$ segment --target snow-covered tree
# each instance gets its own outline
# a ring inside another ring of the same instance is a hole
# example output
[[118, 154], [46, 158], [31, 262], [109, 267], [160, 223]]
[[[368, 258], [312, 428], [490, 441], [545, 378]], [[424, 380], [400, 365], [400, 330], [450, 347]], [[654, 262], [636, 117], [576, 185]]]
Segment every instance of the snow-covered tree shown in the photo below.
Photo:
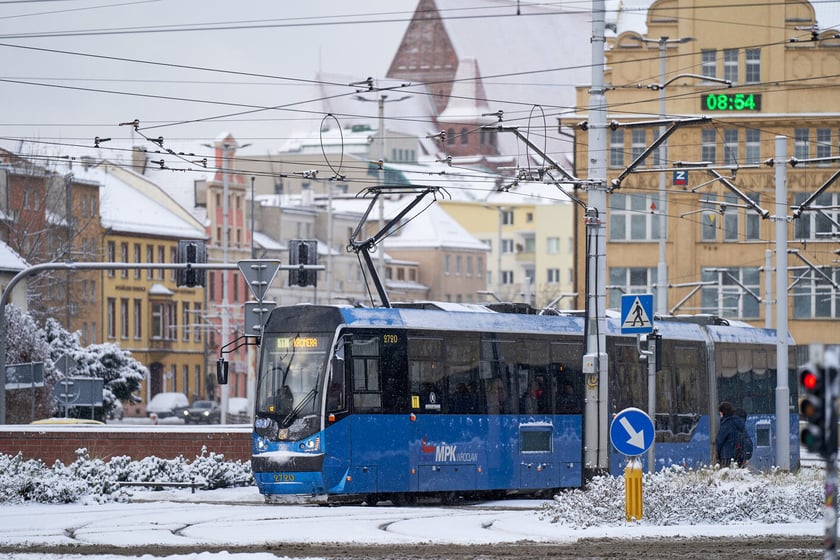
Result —
[[112, 343], [93, 344], [86, 347], [80, 346], [78, 333], [69, 333], [56, 319], [49, 318], [42, 329], [29, 314], [11, 304], [6, 307], [6, 332], [7, 341], [6, 364], [37, 362], [44, 362], [45, 387], [34, 391], [24, 389], [7, 391], [7, 421], [13, 423], [28, 422], [34, 419], [32, 410], [33, 398], [37, 406], [34, 416], [39, 418], [51, 415], [57, 408], [53, 394], [53, 385], [66, 375], [56, 370], [54, 364], [62, 356], [66, 354], [76, 362], [77, 367], [67, 374], [71, 376], [97, 377], [104, 380], [102, 415], [106, 415], [114, 408], [116, 400], [131, 400], [139, 389], [142, 380], [148, 373], [147, 368], [131, 356], [130, 352]]
[[55, 378], [50, 345], [47, 340], [46, 334], [29, 314], [13, 304], [8, 304], [5, 309], [5, 324], [6, 348], [5, 361], [6, 365], [39, 362], [44, 363], [44, 387], [33, 389], [12, 389], [6, 391], [6, 399], [7, 421], [11, 423], [28, 422], [51, 414], [54, 406], [52, 397]]
[[76, 368], [71, 374], [86, 377], [97, 377], [104, 380], [103, 407], [106, 415], [113, 409], [115, 400], [132, 400], [139, 389], [142, 381], [148, 374], [147, 368], [131, 356], [131, 352], [123, 349], [116, 344], [110, 343], [92, 344], [86, 347], [80, 346], [78, 334], [66, 331], [55, 318], [46, 320], [45, 337], [51, 348], [51, 357], [54, 361], [67, 353], [76, 363]]

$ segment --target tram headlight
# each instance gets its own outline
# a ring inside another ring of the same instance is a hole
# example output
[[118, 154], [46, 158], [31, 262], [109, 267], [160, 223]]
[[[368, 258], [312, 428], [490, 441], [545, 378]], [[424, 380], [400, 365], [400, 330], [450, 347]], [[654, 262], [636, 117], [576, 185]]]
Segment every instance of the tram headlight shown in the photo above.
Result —
[[255, 419], [255, 430], [258, 435], [269, 440], [276, 440], [278, 434], [279, 428], [278, 424], [272, 418], [259, 417]]

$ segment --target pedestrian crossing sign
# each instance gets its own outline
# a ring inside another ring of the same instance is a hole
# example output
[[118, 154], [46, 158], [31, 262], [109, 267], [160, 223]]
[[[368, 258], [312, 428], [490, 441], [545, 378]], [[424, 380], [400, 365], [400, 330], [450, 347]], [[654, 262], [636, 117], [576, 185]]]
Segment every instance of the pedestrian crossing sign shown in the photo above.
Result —
[[621, 299], [621, 334], [645, 334], [653, 332], [653, 294], [624, 294]]

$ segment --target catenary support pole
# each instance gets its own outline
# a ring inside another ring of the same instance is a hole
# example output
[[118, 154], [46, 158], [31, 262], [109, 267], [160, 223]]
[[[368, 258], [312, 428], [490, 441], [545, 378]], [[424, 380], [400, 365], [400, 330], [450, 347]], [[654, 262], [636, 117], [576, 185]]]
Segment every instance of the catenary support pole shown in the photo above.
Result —
[[586, 239], [586, 285], [585, 318], [586, 346], [582, 367], [585, 380], [585, 468], [590, 471], [606, 471], [609, 467], [608, 441], [609, 423], [608, 390], [608, 365], [606, 353], [606, 247], [606, 132], [607, 122], [604, 80], [605, 20], [605, 1], [593, 0], [592, 7], [591, 68], [591, 86], [589, 91], [588, 174], [590, 181], [587, 190], [588, 197], [585, 221]]
[[788, 314], [787, 281], [788, 276], [787, 235], [788, 222], [787, 215], [786, 160], [786, 137], [780, 135], [775, 137], [775, 153], [774, 160], [775, 172], [776, 278], [776, 318], [777, 354], [776, 359], [777, 381], [775, 393], [776, 425], [776, 465], [783, 470], [790, 470], [790, 417], [789, 404], [790, 400], [789, 377]]

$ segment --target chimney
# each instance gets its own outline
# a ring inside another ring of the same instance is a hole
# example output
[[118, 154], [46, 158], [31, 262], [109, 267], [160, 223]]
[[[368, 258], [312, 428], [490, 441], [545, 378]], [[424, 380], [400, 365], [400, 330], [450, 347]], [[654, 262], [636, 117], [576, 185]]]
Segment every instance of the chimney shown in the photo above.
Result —
[[132, 150], [132, 164], [131, 166], [132, 170], [142, 175], [144, 175], [147, 169], [148, 161], [147, 151], [144, 147], [135, 146]]

